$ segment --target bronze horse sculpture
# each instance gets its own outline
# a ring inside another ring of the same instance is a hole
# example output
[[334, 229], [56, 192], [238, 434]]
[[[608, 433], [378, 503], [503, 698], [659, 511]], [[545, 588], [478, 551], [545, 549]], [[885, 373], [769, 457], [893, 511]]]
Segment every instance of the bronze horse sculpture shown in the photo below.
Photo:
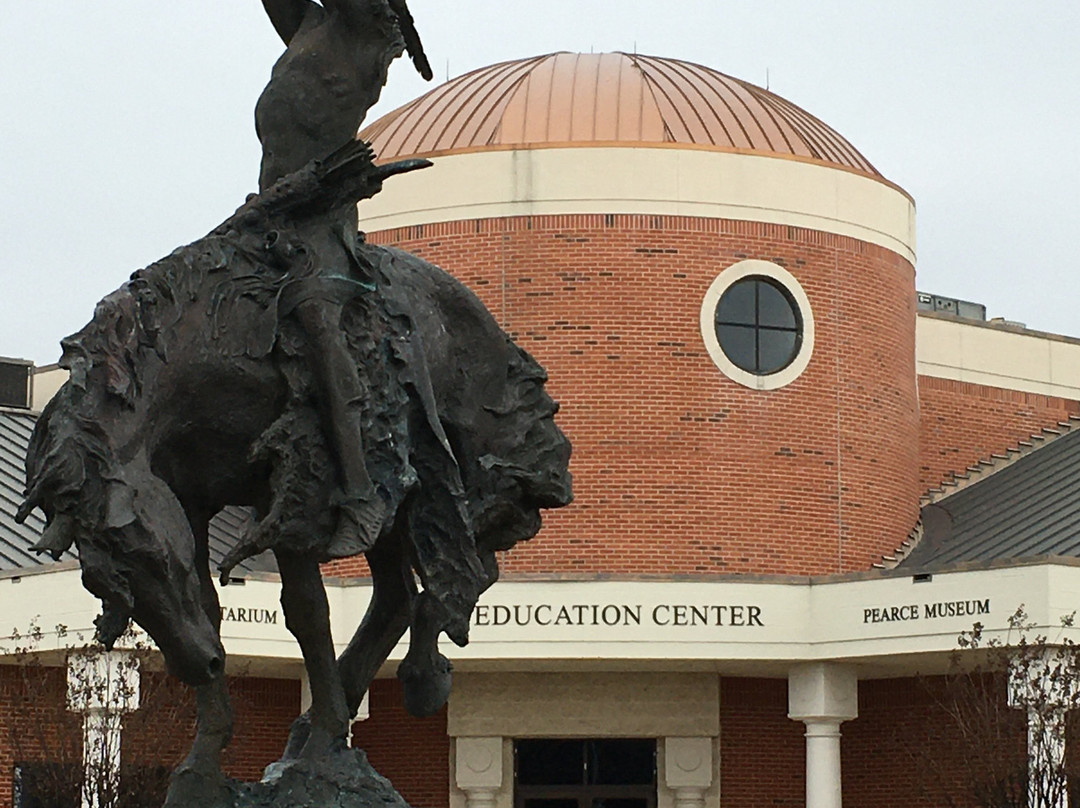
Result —
[[[378, 269], [375, 292], [350, 299], [344, 308], [343, 327], [355, 360], [364, 363], [369, 390], [363, 409], [369, 469], [389, 507], [376, 543], [365, 553], [373, 576], [373, 599], [350, 644], [335, 661], [319, 564], [339, 555], [333, 545], [336, 468], [321, 422], [303, 332], [288, 316], [295, 298], [311, 288], [324, 292], [325, 278], [292, 276], [295, 254], [303, 249], [301, 219], [314, 214], [311, 191], [339, 181], [340, 167], [318, 162], [253, 198], [215, 232], [133, 275], [129, 282], [99, 303], [91, 323], [63, 343], [63, 364], [72, 376], [39, 418], [28, 456], [28, 491], [21, 515], [41, 506], [49, 522], [38, 548], [56, 555], [75, 543], [86, 587], [104, 603], [98, 637], [111, 646], [132, 618], [155, 639], [171, 672], [198, 689], [198, 735], [185, 769], [212, 779], [231, 731], [217, 595], [209, 569], [208, 524], [227, 505], [252, 505], [262, 520], [226, 560], [226, 565], [267, 548], [277, 556], [286, 624], [299, 642], [312, 683], [312, 711], [295, 725], [286, 758], [319, 755], [340, 744], [368, 685], [408, 627], [410, 648], [398, 671], [409, 710], [424, 715], [440, 708], [449, 693], [449, 665], [436, 646], [441, 631], [463, 646], [475, 600], [498, 576], [495, 554], [537, 533], [541, 510], [570, 502], [569, 444], [552, 419], [558, 408], [544, 390], [545, 374], [530, 356], [514, 345], [475, 296], [437, 267], [399, 251], [362, 244], [358, 247]], [[415, 166], [373, 166], [366, 145], [359, 142], [339, 156], [365, 194], [391, 173]]]
[[[22, 518], [40, 506], [49, 524], [37, 549], [58, 555], [73, 544], [77, 547], [85, 586], [104, 603], [97, 636], [110, 647], [133, 618], [156, 641], [171, 672], [197, 689], [198, 719], [195, 744], [173, 785], [167, 805], [214, 804], [220, 753], [232, 734], [217, 599], [209, 563], [208, 525], [225, 505], [250, 506], [259, 521], [222, 563], [221, 576], [242, 559], [268, 549], [277, 557], [285, 622], [299, 644], [312, 685], [312, 708], [294, 724], [283, 761], [311, 761], [339, 753], [364, 692], [407, 628], [410, 647], [398, 670], [409, 711], [423, 716], [440, 708], [449, 695], [450, 666], [436, 646], [441, 633], [464, 646], [475, 601], [498, 577], [496, 553], [533, 536], [540, 528], [540, 510], [570, 503], [569, 443], [553, 421], [557, 406], [544, 390], [545, 372], [513, 343], [478, 299], [441, 269], [400, 251], [372, 246], [355, 235], [355, 203], [378, 192], [386, 178], [429, 165], [419, 159], [377, 167], [370, 147], [349, 137], [335, 148], [267, 128], [279, 97], [318, 77], [299, 74], [289, 65], [315, 44], [351, 31], [365, 82], [341, 112], [351, 121], [376, 99], [388, 64], [407, 45], [422, 72], [426, 63], [403, 0], [263, 0], [289, 48], [259, 104], [264, 160], [260, 191], [212, 233], [133, 275], [128, 283], [99, 303], [91, 323], [61, 344], [70, 379], [44, 410], [31, 441]], [[364, 552], [374, 580], [371, 603], [347, 649], [336, 659], [319, 563]]]

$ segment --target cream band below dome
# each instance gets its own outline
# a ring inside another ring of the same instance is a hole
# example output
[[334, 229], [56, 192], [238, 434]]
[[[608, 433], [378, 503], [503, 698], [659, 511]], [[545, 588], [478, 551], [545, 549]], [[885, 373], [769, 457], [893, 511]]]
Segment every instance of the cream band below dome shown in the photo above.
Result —
[[361, 228], [371, 232], [450, 221], [535, 215], [590, 214], [648, 214], [730, 219], [787, 225], [840, 235], [879, 245], [915, 263], [915, 210], [911, 199], [891, 185], [857, 172], [797, 159], [696, 148], [594, 146], [582, 147], [488, 150], [433, 157], [434, 167], [391, 179], [380, 195], [359, 205]]

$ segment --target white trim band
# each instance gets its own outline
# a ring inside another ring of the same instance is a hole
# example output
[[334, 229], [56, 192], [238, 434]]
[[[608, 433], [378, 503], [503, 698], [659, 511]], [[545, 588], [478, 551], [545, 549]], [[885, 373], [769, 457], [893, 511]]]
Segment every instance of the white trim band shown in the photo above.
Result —
[[773, 223], [831, 233], [882, 246], [915, 263], [915, 209], [911, 199], [891, 185], [862, 174], [828, 166], [777, 157], [673, 148], [585, 147], [485, 151], [436, 157], [432, 168], [393, 178], [378, 196], [359, 205], [361, 228], [372, 232], [439, 222], [532, 215], [594, 214], [641, 214], [687, 216]]
[[[929, 580], [900, 577], [872, 577], [856, 580], [687, 580], [503, 581], [485, 592], [473, 617], [470, 645], [447, 650], [460, 669], [506, 659], [522, 665], [545, 663], [571, 666], [597, 658], [632, 665], [648, 660], [695, 662], [724, 671], [763, 671], [768, 660], [783, 665], [824, 661], [857, 661], [865, 671], [879, 665], [891, 675], [927, 667], [915, 661], [920, 654], [947, 654], [956, 649], [956, 635], [981, 621], [988, 637], [1006, 637], [1008, 617], [1024, 602], [1033, 624], [1052, 636], [1080, 640], [1080, 627], [1061, 628], [1061, 617], [1072, 609], [1069, 593], [1080, 591], [1080, 566], [1051, 563], [934, 574]], [[42, 651], [64, 648], [64, 639], [47, 628], [63, 622], [70, 634], [90, 633], [100, 605], [81, 588], [77, 569], [26, 577], [18, 583], [0, 579], [0, 611], [11, 626], [43, 626]], [[250, 579], [245, 586], [228, 586], [218, 591], [226, 617], [222, 625], [223, 640], [231, 658], [300, 664], [300, 651], [278, 612], [279, 583]], [[333, 633], [340, 650], [352, 636], [371, 599], [371, 585], [336, 586], [328, 585]], [[403, 658], [404, 642], [391, 654], [394, 661]], [[269, 614], [275, 619], [256, 621], [249, 618]]]

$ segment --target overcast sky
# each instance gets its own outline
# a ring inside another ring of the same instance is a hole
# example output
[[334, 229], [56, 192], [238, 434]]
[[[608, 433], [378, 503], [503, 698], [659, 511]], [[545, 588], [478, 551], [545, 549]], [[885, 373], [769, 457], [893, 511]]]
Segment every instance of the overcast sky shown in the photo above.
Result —
[[[769, 88], [824, 120], [852, 142], [884, 175], [914, 195], [918, 208], [918, 289], [985, 303], [990, 313], [1043, 330], [1080, 337], [1080, 262], [1076, 257], [1080, 200], [1080, 6], [1078, 2], [971, 0], [737, 0], [409, 0], [439, 81], [494, 62], [554, 51], [631, 51], [695, 61]], [[59, 358], [58, 340], [87, 322], [97, 300], [121, 284], [131, 272], [204, 234], [232, 212], [256, 186], [259, 157], [251, 111], [281, 47], [257, 0], [0, 0], [0, 354], [49, 363]], [[428, 89], [401, 59], [369, 121]]]

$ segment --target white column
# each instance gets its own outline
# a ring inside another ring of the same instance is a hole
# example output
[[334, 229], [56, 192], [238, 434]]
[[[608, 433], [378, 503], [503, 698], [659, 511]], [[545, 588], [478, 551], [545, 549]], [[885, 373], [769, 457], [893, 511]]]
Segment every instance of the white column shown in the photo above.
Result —
[[102, 808], [100, 797], [117, 793], [121, 760], [121, 726], [123, 714], [136, 710], [139, 703], [139, 667], [137, 658], [123, 652], [72, 654], [68, 661], [68, 709], [84, 714], [83, 731], [83, 758], [84, 772], [82, 798], [82, 808]]
[[705, 793], [712, 783], [713, 773], [713, 746], [712, 739], [707, 737], [669, 737], [664, 739], [665, 782], [668, 788], [673, 791], [675, 799], [675, 808], [705, 808]]
[[83, 733], [83, 757], [84, 777], [81, 801], [83, 808], [105, 808], [110, 796], [118, 793], [121, 761], [121, 729], [122, 715], [108, 710], [91, 710], [84, 714]]
[[806, 728], [806, 808], [842, 808], [841, 747], [840, 723], [856, 718], [858, 714], [857, 677], [853, 668], [832, 663], [811, 663], [792, 669], [789, 674], [789, 719], [805, 722]]
[[1040, 710], [1028, 708], [1028, 805], [1034, 808], [1068, 808], [1068, 782], [1065, 770], [1065, 739], [1067, 712], [1063, 709]]
[[457, 786], [466, 794], [466, 808], [494, 808], [496, 800], [496, 793], [501, 789], [503, 782], [502, 750], [503, 737], [462, 737], [456, 739], [455, 755], [456, 759], [455, 774]]
[[1070, 657], [1053, 648], [1048, 648], [1043, 655], [1035, 658], [1024, 656], [1014, 660], [1010, 671], [1009, 706], [1027, 711], [1028, 771], [1028, 804], [1034, 808], [1068, 808], [1068, 782], [1065, 769], [1065, 735], [1068, 710], [1074, 702], [1078, 685], [1071, 668], [1073, 663]]
[[841, 808], [842, 803], [840, 741], [841, 737], [840, 722], [811, 719], [803, 719], [806, 725], [806, 778], [807, 808]]

